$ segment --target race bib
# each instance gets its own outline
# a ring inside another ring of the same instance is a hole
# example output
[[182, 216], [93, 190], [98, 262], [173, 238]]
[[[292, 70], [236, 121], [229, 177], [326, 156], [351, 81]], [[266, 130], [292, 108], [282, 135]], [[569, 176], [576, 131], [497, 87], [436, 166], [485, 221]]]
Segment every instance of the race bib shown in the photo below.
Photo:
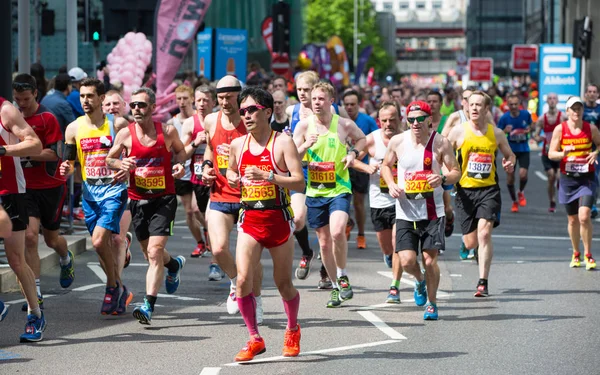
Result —
[[166, 189], [165, 178], [165, 172], [163, 166], [157, 167], [140, 167], [136, 168], [134, 173], [135, 181], [136, 190], [142, 194], [156, 194], [161, 192]]
[[491, 154], [483, 153], [470, 153], [467, 168], [467, 176], [478, 179], [484, 179], [490, 176], [492, 168], [493, 162], [493, 158]]
[[107, 151], [102, 150], [88, 153], [84, 153], [84, 157], [85, 163], [84, 167], [86, 178], [86, 182], [91, 185], [106, 185], [111, 183], [113, 179], [113, 172], [106, 165], [106, 161]]
[[242, 186], [242, 202], [248, 206], [255, 209], [261, 209], [273, 207], [275, 205], [276, 193], [276, 186], [273, 184], [269, 184], [265, 185], [256, 185]]
[[434, 189], [430, 185], [427, 180], [427, 177], [432, 174], [432, 171], [418, 171], [416, 172], [405, 172], [404, 178], [405, 180], [405, 189], [404, 189], [407, 199], [423, 199], [432, 197]]
[[[385, 180], [380, 176], [379, 182], [380, 184], [380, 189], [381, 193], [389, 194], [389, 188]], [[392, 169], [392, 173], [394, 180], [394, 181], [397, 185], [398, 181], [397, 174], [397, 165], [396, 163]]]
[[509, 136], [509, 141], [517, 143], [519, 143], [527, 141], [527, 133], [522, 129], [518, 129], [513, 131], [512, 131]]
[[586, 157], [569, 157], [565, 164], [565, 173], [578, 173], [582, 174], [590, 172], [590, 166], [587, 162]]
[[336, 188], [335, 162], [310, 162], [308, 165], [309, 178], [310, 186], [317, 189]]
[[217, 168], [218, 168], [221, 175], [225, 176], [228, 168], [229, 152], [228, 148], [227, 148], [222, 145], [218, 145], [216, 149], [217, 158], [216, 156], [217, 164]]
[[193, 166], [194, 174], [199, 177], [203, 176], [202, 175], [202, 164], [204, 160], [204, 155], [202, 154], [194, 154], [193, 157]]

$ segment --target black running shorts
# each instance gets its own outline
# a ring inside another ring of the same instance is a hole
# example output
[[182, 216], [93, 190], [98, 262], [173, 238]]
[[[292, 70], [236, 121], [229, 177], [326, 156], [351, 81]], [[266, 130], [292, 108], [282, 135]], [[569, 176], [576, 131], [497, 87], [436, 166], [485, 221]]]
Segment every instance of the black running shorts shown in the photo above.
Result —
[[461, 227], [462, 234], [467, 234], [476, 231], [479, 219], [484, 219], [494, 221], [494, 228], [500, 224], [501, 198], [500, 188], [497, 184], [492, 186], [481, 188], [464, 188], [457, 186], [457, 192], [455, 201], [456, 211]]
[[132, 216], [132, 222], [136, 236], [139, 242], [146, 240], [151, 236], [171, 236], [177, 207], [177, 200], [176, 195], [167, 195], [146, 200], [131, 200], [129, 206]]
[[4, 209], [7, 213], [11, 220], [12, 224], [12, 231], [14, 232], [26, 230], [29, 222], [27, 212], [26, 206], [24, 203], [24, 194], [12, 194], [8, 195], [3, 195], [1, 198], [2, 205]]
[[396, 220], [396, 214], [395, 205], [392, 206], [384, 208], [371, 208], [371, 219], [374, 226], [374, 231], [379, 232], [385, 230], [392, 230]]
[[67, 190], [65, 184], [54, 188], [42, 189], [27, 189], [24, 195], [24, 202], [27, 211], [28, 217], [34, 217], [40, 219], [40, 222], [43, 228], [50, 231], [54, 231], [60, 228], [63, 204], [65, 202]]
[[401, 219], [396, 220], [396, 252], [408, 250], [417, 252], [425, 250], [439, 250], [445, 248], [445, 238], [444, 234], [445, 226], [445, 216], [434, 220], [410, 221], [401, 220]]

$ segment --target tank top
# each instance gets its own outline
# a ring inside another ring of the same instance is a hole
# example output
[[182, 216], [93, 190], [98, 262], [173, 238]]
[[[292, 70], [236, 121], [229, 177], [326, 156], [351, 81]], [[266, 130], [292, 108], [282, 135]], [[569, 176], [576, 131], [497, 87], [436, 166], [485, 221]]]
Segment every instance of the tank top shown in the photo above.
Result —
[[432, 188], [427, 181], [428, 175], [440, 173], [441, 167], [435, 157], [433, 149], [435, 138], [439, 136], [436, 132], [432, 132], [428, 141], [424, 148], [416, 148], [413, 144], [410, 134], [407, 133], [403, 141], [404, 150], [403, 155], [399, 158], [397, 166], [398, 170], [398, 185], [405, 193], [406, 199], [396, 199], [396, 218], [407, 221], [435, 220], [444, 216], [443, 189], [441, 186]]
[[247, 134], [246, 128], [241, 120], [237, 127], [232, 130], [225, 130], [221, 123], [222, 112], [218, 112], [216, 127], [214, 134], [210, 139], [216, 172], [216, 179], [212, 186], [210, 197], [211, 202], [236, 203], [240, 202], [241, 193], [239, 188], [231, 188], [226, 178], [226, 172], [228, 168], [228, 164], [229, 156], [222, 144], [230, 145], [232, 140]]
[[[204, 185], [202, 181], [202, 164], [204, 160], [204, 156], [206, 148], [206, 144], [204, 143], [197, 147], [195, 151], [192, 155], [190, 166], [191, 180], [192, 183], [198, 185]], [[194, 121], [194, 126], [191, 138], [193, 142], [196, 138], [198, 134], [205, 131], [203, 126], [200, 121], [198, 113], [192, 117]]]
[[241, 199], [242, 207], [247, 210], [267, 210], [287, 208], [290, 204], [289, 190], [266, 180], [258, 181], [253, 181], [249, 180], [244, 177], [246, 168], [250, 166], [255, 166], [264, 171], [272, 171], [278, 175], [285, 176], [289, 175], [288, 171], [281, 168], [277, 165], [273, 152], [274, 144], [278, 134], [277, 132], [272, 130], [266, 146], [259, 154], [253, 154], [250, 149], [250, 143], [253, 139], [252, 135], [245, 135], [244, 144], [239, 157], [239, 168], [241, 179]]
[[175, 194], [174, 180], [172, 175], [171, 152], [166, 147], [162, 126], [161, 122], [154, 122], [156, 134], [156, 140], [153, 146], [145, 146], [141, 144], [137, 132], [135, 123], [129, 124], [129, 129], [131, 133], [132, 143], [130, 154], [136, 157], [136, 168], [130, 174], [130, 181], [128, 191], [130, 200], [146, 200], [163, 196]]
[[112, 185], [115, 172], [106, 166], [106, 156], [112, 147], [115, 134], [113, 122], [115, 118], [111, 115], [105, 115], [105, 121], [99, 128], [88, 125], [85, 115], [76, 119], [78, 124], [76, 138], [78, 159], [81, 166], [81, 171], [83, 182], [83, 197], [89, 201], [100, 200], [120, 194], [127, 186], [123, 183]]
[[[369, 176], [369, 200], [371, 208], [386, 208], [394, 205], [395, 201], [396, 200], [389, 195], [389, 189], [385, 181], [381, 176], [379, 168], [377, 172]], [[387, 151], [387, 147], [384, 143], [382, 130], [379, 129], [371, 133], [374, 140], [375, 152], [374, 156], [369, 159], [369, 163], [376, 166], [380, 165], [384, 158]], [[392, 170], [396, 183], [397, 181], [397, 163]]]
[[449, 116], [451, 114], [455, 111], [455, 108], [454, 101], [451, 101], [447, 106], [444, 100], [442, 100], [442, 104], [440, 109], [440, 113], [443, 115]]
[[[335, 197], [345, 193], [351, 193], [351, 186], [348, 169], [344, 169], [344, 164], [340, 162], [347, 154], [346, 145], [340, 141], [337, 131], [339, 116], [333, 115], [328, 132], [319, 136], [317, 142], [307, 150], [308, 168], [308, 179], [306, 195], [310, 197]], [[315, 121], [315, 116], [311, 115], [308, 119], [308, 125], [307, 134], [312, 134], [317, 133]]]
[[497, 149], [497, 144], [494, 132], [494, 127], [489, 123], [485, 135], [478, 135], [474, 133], [470, 122], [466, 122], [462, 124], [464, 131], [464, 140], [462, 146], [457, 151], [459, 164], [461, 167], [462, 174], [458, 184], [461, 188], [479, 188], [497, 185], [496, 164], [495, 162]]
[[587, 155], [592, 151], [593, 140], [592, 139], [591, 126], [588, 122], [584, 122], [581, 130], [577, 135], [573, 134], [569, 128], [567, 121], [562, 123], [562, 128], [561, 149], [568, 145], [575, 145], [575, 151], [570, 152], [560, 161], [560, 169], [563, 174], [574, 177], [583, 177], [594, 172], [595, 169], [594, 164], [588, 164], [586, 160]]
[[468, 119], [464, 111], [465, 110], [460, 110], [458, 111], [461, 124], [462, 124], [468, 121]]
[[554, 129], [561, 122], [562, 114], [559, 110], [554, 124], [549, 124], [546, 113], [543, 117], [544, 123], [543, 129], [544, 135], [543, 146], [542, 151], [542, 155], [547, 156], [553, 133]]
[[439, 123], [437, 128], [436, 131], [438, 134], [442, 134], [443, 128], [444, 130], [445, 123], [447, 120], [448, 116], [444, 115], [442, 117], [441, 115], [440, 123]]
[[[25, 193], [26, 188], [26, 184], [19, 157], [5, 156], [0, 156], [0, 196], [4, 195]], [[14, 145], [19, 143], [19, 139], [7, 128], [2, 123], [0, 118], [0, 146]], [[3, 106], [4, 99], [0, 98], [0, 108]]]
[[[191, 159], [187, 159], [184, 163], [184, 168], [185, 172], [184, 176], [180, 178], [180, 180], [185, 181], [190, 181], [191, 179], [192, 173], [190, 167], [191, 163]], [[179, 135], [180, 139], [182, 136], [182, 126], [183, 126], [182, 122], [179, 117], [179, 115], [173, 117], [173, 125], [177, 131]]]
[[301, 119], [300, 118], [300, 109], [301, 103], [296, 103], [293, 108], [292, 117], [290, 123], [290, 127], [292, 134], [294, 131], [296, 126]]

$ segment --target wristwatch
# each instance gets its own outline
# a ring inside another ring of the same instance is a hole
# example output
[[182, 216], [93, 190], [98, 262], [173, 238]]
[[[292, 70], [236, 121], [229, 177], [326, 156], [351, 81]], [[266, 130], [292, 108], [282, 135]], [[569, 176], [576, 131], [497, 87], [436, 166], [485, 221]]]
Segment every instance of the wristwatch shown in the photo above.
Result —
[[0, 146], [0, 156], [4, 156], [6, 153], [6, 148], [4, 146]]
[[269, 173], [269, 175], [267, 179], [267, 181], [272, 182], [274, 179], [274, 172], [272, 169]]
[[355, 153], [355, 156], [357, 159], [360, 153], [360, 151], [356, 150], [358, 149], [353, 148], [349, 151], [351, 151]]
[[443, 186], [446, 182], [447, 178], [445, 175], [442, 175], [442, 184]]

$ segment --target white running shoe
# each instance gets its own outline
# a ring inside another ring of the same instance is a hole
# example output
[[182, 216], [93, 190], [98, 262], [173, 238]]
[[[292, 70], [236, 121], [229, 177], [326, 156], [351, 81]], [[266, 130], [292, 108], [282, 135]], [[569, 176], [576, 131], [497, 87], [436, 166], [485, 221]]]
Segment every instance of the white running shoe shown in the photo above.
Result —
[[234, 285], [231, 285], [230, 289], [230, 293], [227, 300], [227, 308], [228, 314], [233, 315], [240, 313], [239, 312], [239, 308], [238, 306], [235, 291], [236, 293], [236, 289]]
[[256, 305], [256, 317], [257, 325], [262, 325], [263, 321], [263, 311], [262, 296], [257, 296], [259, 297], [255, 297]]

